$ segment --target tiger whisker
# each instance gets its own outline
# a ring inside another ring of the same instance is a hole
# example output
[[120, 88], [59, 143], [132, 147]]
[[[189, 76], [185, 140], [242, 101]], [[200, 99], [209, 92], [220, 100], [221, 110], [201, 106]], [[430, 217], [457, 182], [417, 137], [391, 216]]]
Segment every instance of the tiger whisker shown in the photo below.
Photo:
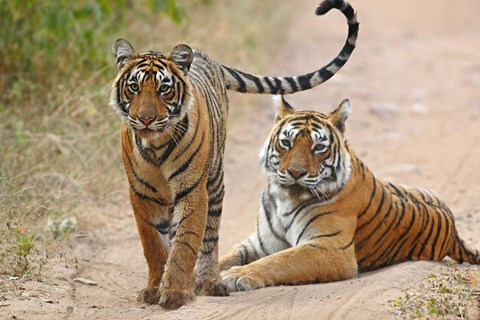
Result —
[[315, 191], [314, 187], [309, 187], [309, 189], [313, 195], [319, 199], [320, 199], [320, 197], [316, 190]]
[[180, 140], [181, 139], [177, 136], [181, 135], [183, 130], [182, 130], [175, 125], [174, 125], [170, 127], [171, 133], [172, 131], [175, 135], [176, 139], [176, 141], [175, 141], [177, 145], [178, 145], [178, 144]]
[[167, 127], [165, 131], [172, 139], [173, 141], [174, 139], [175, 144], [178, 145], [179, 141], [174, 130], [172, 130], [172, 127]]
[[180, 122], [178, 122], [173, 125], [176, 129], [179, 129], [186, 132], [188, 129], [188, 125]]

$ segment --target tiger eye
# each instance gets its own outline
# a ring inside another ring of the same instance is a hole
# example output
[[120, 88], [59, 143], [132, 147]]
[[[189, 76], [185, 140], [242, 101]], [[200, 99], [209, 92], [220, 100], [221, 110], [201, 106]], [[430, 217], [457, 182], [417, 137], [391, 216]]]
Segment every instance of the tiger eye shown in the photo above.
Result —
[[133, 83], [129, 85], [130, 89], [135, 92], [137, 92], [139, 89], [139, 85], [137, 83]]
[[284, 148], [288, 148], [287, 149], [291, 147], [291, 143], [290, 140], [286, 139], [282, 139], [281, 141], [280, 139], [280, 146]]
[[326, 146], [319, 144], [318, 144], [313, 147], [313, 151], [316, 153], [324, 153], [326, 152], [328, 148]]
[[162, 93], [166, 93], [170, 90], [170, 86], [166, 85], [167, 84], [162, 84], [159, 89], [159, 92]]

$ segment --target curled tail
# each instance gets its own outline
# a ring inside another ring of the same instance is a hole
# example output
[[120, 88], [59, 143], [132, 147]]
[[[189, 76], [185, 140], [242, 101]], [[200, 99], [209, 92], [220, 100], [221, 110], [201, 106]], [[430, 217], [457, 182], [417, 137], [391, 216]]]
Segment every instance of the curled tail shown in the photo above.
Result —
[[355, 12], [350, 4], [343, 0], [324, 0], [316, 10], [316, 15], [324, 15], [334, 7], [343, 13], [347, 19], [348, 27], [348, 34], [347, 39], [343, 47], [337, 56], [325, 66], [315, 71], [303, 75], [288, 77], [279, 77], [257, 76], [246, 73], [226, 66], [222, 66], [222, 70], [225, 76], [226, 85], [227, 89], [246, 93], [279, 94], [284, 95], [306, 90], [317, 86], [331, 78], [346, 62], [354, 50], [359, 28]]
[[465, 262], [472, 264], [480, 264], [480, 255], [479, 250], [474, 249], [469, 246], [460, 238], [455, 231], [455, 241], [449, 254], [450, 257], [460, 263]]

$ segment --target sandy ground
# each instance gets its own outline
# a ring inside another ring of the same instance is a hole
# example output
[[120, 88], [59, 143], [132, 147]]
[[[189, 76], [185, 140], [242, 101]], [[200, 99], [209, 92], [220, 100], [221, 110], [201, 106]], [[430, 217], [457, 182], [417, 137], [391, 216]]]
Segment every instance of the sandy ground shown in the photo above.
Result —
[[[358, 12], [361, 25], [357, 49], [344, 69], [327, 83], [319, 88], [290, 97], [289, 101], [298, 108], [329, 112], [345, 97], [351, 100], [353, 112], [348, 121], [347, 134], [351, 145], [378, 176], [401, 184], [424, 186], [437, 192], [453, 209], [462, 238], [480, 249], [480, 167], [480, 53], [480, 4], [477, 0], [441, 1], [390, 0], [374, 1], [351, 1]], [[41, 319], [377, 319], [394, 319], [395, 315], [389, 301], [400, 296], [422, 278], [445, 267], [445, 263], [411, 262], [360, 275], [357, 279], [325, 284], [274, 287], [243, 293], [235, 293], [228, 297], [199, 297], [195, 303], [175, 311], [165, 312], [160, 307], [137, 304], [135, 297], [146, 281], [146, 265], [131, 212], [126, 198], [125, 208], [98, 219], [109, 219], [108, 227], [93, 230], [75, 239], [74, 251], [77, 259], [77, 268], [59, 266], [49, 285], [25, 283], [26, 292], [37, 292], [9, 302], [0, 308], [0, 318]], [[264, 178], [258, 166], [257, 154], [272, 124], [273, 116], [270, 99], [265, 97], [254, 97], [259, 107], [234, 112], [236, 117], [231, 118], [226, 154], [226, 194], [220, 240], [221, 253], [253, 231]], [[261, 72], [273, 75], [290, 75], [308, 71], [326, 62], [336, 54], [346, 35], [346, 26], [343, 18], [338, 12], [319, 19], [312, 14], [318, 0], [278, 4], [292, 6], [293, 23], [281, 52], [271, 52], [272, 60]], [[239, 110], [253, 98], [231, 93], [231, 109]], [[94, 280], [98, 285], [91, 286], [71, 281], [78, 277]], [[247, 71], [249, 66], [237, 66]]]

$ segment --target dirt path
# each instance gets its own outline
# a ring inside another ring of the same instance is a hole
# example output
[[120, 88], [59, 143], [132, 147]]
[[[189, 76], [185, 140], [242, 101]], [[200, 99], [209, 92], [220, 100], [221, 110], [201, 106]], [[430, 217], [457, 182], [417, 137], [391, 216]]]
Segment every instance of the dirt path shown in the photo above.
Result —
[[[442, 196], [454, 211], [462, 238], [480, 248], [480, 172], [478, 160], [480, 156], [480, 22], [476, 13], [480, 12], [480, 3], [476, 0], [462, 0], [455, 3], [431, 0], [419, 2], [413, 0], [351, 1], [359, 13], [361, 28], [357, 48], [344, 70], [320, 88], [290, 97], [289, 101], [296, 107], [329, 112], [343, 99], [349, 97], [354, 111], [348, 121], [347, 134], [351, 145], [377, 175], [398, 183], [428, 187]], [[91, 319], [392, 319], [394, 315], [388, 301], [399, 296], [416, 281], [446, 266], [442, 263], [422, 262], [406, 263], [365, 274], [354, 280], [323, 284], [268, 288], [246, 293], [236, 293], [224, 298], [200, 297], [195, 304], [170, 312], [163, 311], [157, 306], [144, 306], [135, 302], [136, 293], [143, 287], [146, 277], [146, 266], [132, 215], [126, 203], [126, 208], [97, 219], [108, 219], [108, 227], [94, 230], [77, 239], [74, 250], [78, 261], [78, 270], [59, 269], [51, 283], [43, 289], [49, 297], [54, 297], [54, 304], [42, 298], [27, 299], [0, 310], [1, 316], [25, 319], [54, 319], [58, 318]], [[257, 163], [257, 155], [273, 119], [270, 98], [258, 97], [259, 109], [237, 114], [230, 122], [229, 141], [226, 152], [226, 195], [220, 239], [221, 252], [247, 236], [254, 228], [260, 192], [265, 182]], [[272, 52], [273, 60], [262, 72], [279, 75], [284, 75], [307, 71], [333, 57], [343, 42], [346, 31], [344, 19], [337, 13], [319, 19], [312, 14], [318, 0], [296, 2], [291, 32], [286, 39], [283, 52]], [[231, 109], [241, 108], [249, 98], [232, 93]], [[76, 276], [94, 280], [97, 287], [71, 282]]]

